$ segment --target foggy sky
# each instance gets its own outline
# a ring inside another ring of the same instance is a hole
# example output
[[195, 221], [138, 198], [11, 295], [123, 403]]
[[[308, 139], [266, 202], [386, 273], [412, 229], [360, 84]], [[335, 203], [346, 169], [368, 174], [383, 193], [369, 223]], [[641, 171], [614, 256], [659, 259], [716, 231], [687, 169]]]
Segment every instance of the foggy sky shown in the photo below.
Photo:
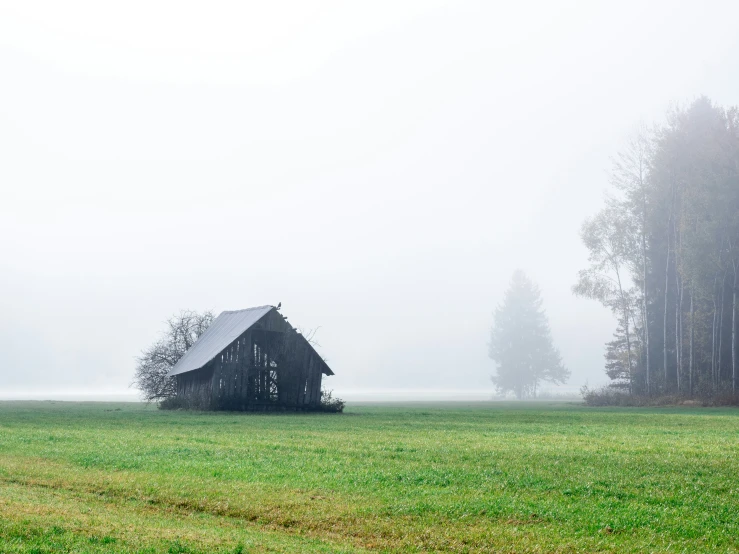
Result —
[[658, 121], [669, 106], [705, 94], [723, 105], [739, 102], [737, 3], [733, 2], [207, 2], [142, 1], [111, 4], [91, 1], [43, 2], [6, 0], [0, 4], [0, 395], [21, 391], [125, 390], [132, 380], [135, 354], [158, 337], [162, 321], [182, 308], [228, 310], [281, 302], [291, 324], [318, 328], [319, 350], [336, 373], [326, 384], [339, 391], [393, 389], [492, 390], [487, 344], [493, 313], [515, 269], [521, 268], [540, 285], [555, 341], [572, 373], [569, 385], [603, 382], [603, 345], [615, 330], [612, 315], [593, 301], [574, 298], [569, 290], [587, 257], [577, 235], [582, 220], [601, 206], [610, 160], [640, 121]]

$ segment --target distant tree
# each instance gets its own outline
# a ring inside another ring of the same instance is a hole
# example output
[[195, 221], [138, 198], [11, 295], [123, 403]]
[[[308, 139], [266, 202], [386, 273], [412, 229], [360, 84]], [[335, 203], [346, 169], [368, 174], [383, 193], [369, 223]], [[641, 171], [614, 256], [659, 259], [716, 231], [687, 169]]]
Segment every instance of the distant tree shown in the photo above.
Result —
[[201, 313], [190, 310], [184, 310], [166, 320], [166, 329], [162, 337], [138, 356], [133, 385], [141, 391], [144, 398], [148, 401], [157, 401], [174, 396], [176, 392], [174, 378], [166, 376], [169, 371], [212, 323], [214, 316], [213, 312], [208, 310]]
[[559, 384], [564, 383], [569, 376], [569, 371], [563, 366], [559, 352], [553, 345], [549, 326], [538, 287], [521, 271], [516, 271], [502, 304], [496, 309], [489, 347], [489, 356], [497, 363], [497, 373], [492, 379], [500, 393], [513, 392], [517, 398], [535, 397], [538, 384], [543, 381]]

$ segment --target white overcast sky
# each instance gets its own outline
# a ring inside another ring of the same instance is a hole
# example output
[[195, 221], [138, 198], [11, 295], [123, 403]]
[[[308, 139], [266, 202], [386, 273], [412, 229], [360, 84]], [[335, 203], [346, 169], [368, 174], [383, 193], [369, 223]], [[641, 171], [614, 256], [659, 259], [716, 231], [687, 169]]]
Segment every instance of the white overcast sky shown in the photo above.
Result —
[[730, 1], [520, 2], [423, 1], [321, 2], [66, 1], [0, 0], [0, 396], [46, 391], [119, 391], [130, 385], [136, 353], [157, 338], [164, 319], [183, 308], [225, 310], [280, 302], [293, 325], [319, 327], [320, 350], [336, 373], [327, 384], [338, 391], [415, 389], [492, 391], [487, 345], [492, 313], [516, 267], [525, 270], [541, 287], [555, 341], [572, 373], [571, 386], [603, 381], [603, 344], [614, 330], [611, 315], [594, 302], [573, 298], [569, 290], [586, 257], [577, 235], [582, 220], [600, 207], [610, 158], [640, 121], [658, 121], [669, 106], [705, 94], [724, 105], [739, 103], [739, 3]]

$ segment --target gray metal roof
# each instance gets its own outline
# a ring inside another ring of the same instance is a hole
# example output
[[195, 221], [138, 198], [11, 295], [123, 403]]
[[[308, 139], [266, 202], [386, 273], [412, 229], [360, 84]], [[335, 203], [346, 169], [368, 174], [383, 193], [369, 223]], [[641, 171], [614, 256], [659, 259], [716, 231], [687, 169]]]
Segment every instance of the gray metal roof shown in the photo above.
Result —
[[271, 310], [276, 308], [272, 306], [263, 306], [235, 311], [223, 311], [169, 372], [167, 376], [172, 376], [201, 368], [213, 359], [224, 349]]

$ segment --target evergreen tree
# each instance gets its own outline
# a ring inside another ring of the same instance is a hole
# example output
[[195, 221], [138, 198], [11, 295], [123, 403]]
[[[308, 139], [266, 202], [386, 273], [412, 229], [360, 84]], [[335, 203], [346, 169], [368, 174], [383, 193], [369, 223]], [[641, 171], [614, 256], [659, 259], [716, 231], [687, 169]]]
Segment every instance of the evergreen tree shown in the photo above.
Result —
[[554, 348], [546, 315], [542, 307], [542, 301], [538, 287], [520, 270], [514, 273], [510, 286], [505, 295], [503, 303], [496, 309], [489, 347], [489, 355], [497, 363], [497, 374], [492, 379], [500, 393], [513, 392], [517, 398], [535, 397], [539, 382], [564, 383], [569, 376], [569, 371], [563, 366], [559, 352]]
[[630, 345], [623, 325], [619, 325], [614, 335], [614, 339], [606, 344], [605, 363], [606, 374], [613, 380], [612, 387], [626, 391], [633, 391], [633, 367], [630, 363], [631, 358], [629, 350]]

